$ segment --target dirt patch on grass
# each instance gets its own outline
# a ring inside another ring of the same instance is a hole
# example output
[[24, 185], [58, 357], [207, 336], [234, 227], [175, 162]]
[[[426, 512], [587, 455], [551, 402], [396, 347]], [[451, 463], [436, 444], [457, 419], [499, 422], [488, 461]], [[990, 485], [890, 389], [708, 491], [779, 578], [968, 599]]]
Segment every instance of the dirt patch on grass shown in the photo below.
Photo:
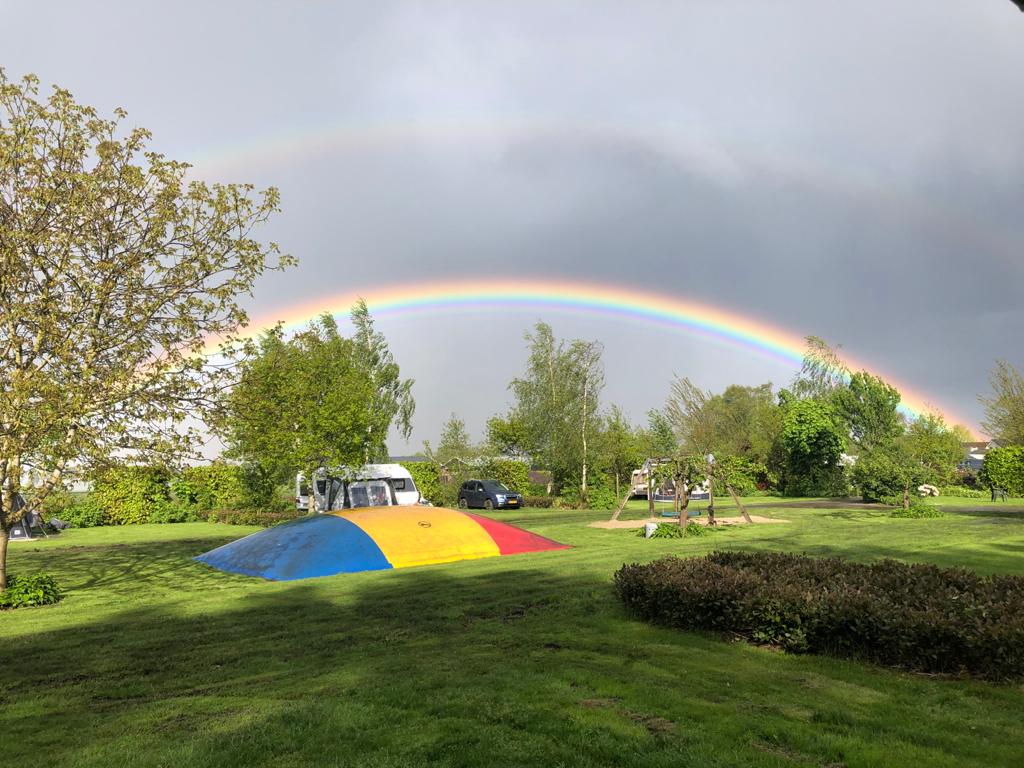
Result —
[[668, 735], [676, 732], [678, 726], [675, 722], [659, 716], [636, 712], [628, 709], [618, 707], [619, 698], [590, 698], [579, 701], [580, 706], [589, 709], [613, 709], [617, 714], [627, 718], [642, 726], [653, 735]]

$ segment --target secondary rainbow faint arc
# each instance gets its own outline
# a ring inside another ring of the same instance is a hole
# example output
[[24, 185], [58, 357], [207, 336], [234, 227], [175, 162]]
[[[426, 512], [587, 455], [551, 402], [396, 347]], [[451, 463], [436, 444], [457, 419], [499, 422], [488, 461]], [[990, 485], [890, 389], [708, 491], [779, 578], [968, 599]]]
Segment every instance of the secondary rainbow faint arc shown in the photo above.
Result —
[[[243, 337], [255, 337], [280, 322], [286, 331], [296, 331], [320, 314], [346, 316], [357, 299], [363, 297], [374, 316], [385, 315], [441, 312], [464, 309], [543, 309], [622, 317], [632, 320], [657, 324], [726, 342], [799, 367], [805, 348], [805, 337], [758, 319], [691, 300], [653, 292], [594, 283], [492, 277], [485, 280], [452, 280], [399, 284], [377, 289], [359, 290], [314, 299], [291, 306], [270, 316], [253, 318]], [[877, 369], [844, 353], [842, 358], [851, 370], [867, 370], [881, 377], [898, 389], [902, 396], [901, 409], [912, 416], [937, 410], [951, 424], [970, 424], [949, 408], [941, 407], [929, 396]], [[211, 342], [206, 349], [215, 353], [218, 344]]]

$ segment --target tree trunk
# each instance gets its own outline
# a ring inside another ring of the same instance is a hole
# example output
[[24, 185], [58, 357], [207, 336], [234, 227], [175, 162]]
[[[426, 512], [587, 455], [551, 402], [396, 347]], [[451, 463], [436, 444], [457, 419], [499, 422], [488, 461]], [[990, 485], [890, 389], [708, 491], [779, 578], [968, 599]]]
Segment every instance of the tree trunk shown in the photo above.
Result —
[[9, 530], [5, 527], [0, 527], [0, 593], [7, 588], [7, 555], [9, 536]]
[[753, 522], [748, 513], [744, 505], [742, 504], [733, 488], [727, 484], [726, 487], [734, 502], [737, 506], [742, 516], [747, 523], [751, 523]]
[[615, 472], [615, 497], [619, 499], [620, 491], [620, 481], [618, 472]]
[[717, 521], [715, 517], [714, 500], [713, 477], [709, 472], [707, 480], [709, 491], [709, 504], [707, 509], [708, 513], [708, 526], [717, 526]]
[[909, 510], [909, 486], [905, 486], [903, 494], [903, 510]]
[[647, 493], [648, 501], [648, 505], [649, 517], [654, 518], [655, 514], [653, 497], [654, 493], [653, 475], [649, 473], [648, 476], [648, 495]]
[[[678, 516], [680, 513], [680, 495], [678, 478], [673, 477], [674, 486], [673, 505], [674, 511]], [[682, 519], [681, 516], [677, 518], [680, 524], [682, 524]]]

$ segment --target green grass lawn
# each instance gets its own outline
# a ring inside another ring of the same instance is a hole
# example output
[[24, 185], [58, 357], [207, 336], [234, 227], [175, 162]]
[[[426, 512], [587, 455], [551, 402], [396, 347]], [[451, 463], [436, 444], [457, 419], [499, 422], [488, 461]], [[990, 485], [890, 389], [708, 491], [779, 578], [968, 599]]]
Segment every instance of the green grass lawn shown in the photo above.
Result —
[[193, 556], [254, 529], [196, 524], [79, 530], [44, 542], [11, 544], [14, 572], [53, 571], [68, 593], [59, 606], [0, 613], [0, 764], [15, 766], [927, 766], [1021, 766], [1024, 753], [1024, 687], [913, 675], [825, 657], [790, 656], [762, 648], [649, 626], [625, 616], [611, 588], [611, 575], [623, 562], [646, 561], [667, 553], [694, 554], [717, 548], [776, 549], [868, 559], [885, 556], [973, 568], [988, 573], [1024, 573], [1024, 518], [979, 513], [920, 520], [891, 519], [885, 511], [859, 508], [817, 510], [774, 507], [756, 511], [790, 523], [728, 529], [700, 539], [643, 540], [632, 532], [586, 528], [608, 514], [528, 509], [494, 516], [573, 545], [572, 550], [283, 583], [224, 574], [192, 561]]

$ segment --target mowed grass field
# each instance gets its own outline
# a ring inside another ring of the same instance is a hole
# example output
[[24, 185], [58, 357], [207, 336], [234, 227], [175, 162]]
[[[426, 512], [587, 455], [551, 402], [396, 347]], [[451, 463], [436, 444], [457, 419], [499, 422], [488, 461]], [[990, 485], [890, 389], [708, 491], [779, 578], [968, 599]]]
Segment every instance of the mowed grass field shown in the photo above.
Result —
[[587, 528], [607, 514], [526, 509], [494, 516], [574, 546], [571, 550], [283, 583], [224, 574], [192, 561], [193, 556], [254, 530], [201, 523], [71, 531], [46, 542], [11, 544], [14, 572], [51, 571], [68, 591], [58, 606], [0, 613], [0, 765], [18, 766], [951, 766], [1024, 766], [1024, 686], [921, 676], [823, 657], [785, 655], [773, 650], [650, 626], [627, 617], [613, 593], [611, 577], [620, 564], [726, 548], [776, 549], [867, 560], [886, 557], [972, 568], [985, 573], [1024, 573], [1024, 515], [980, 511], [922, 520], [893, 520], [883, 510], [758, 507], [756, 514], [790, 522], [727, 529], [703, 538], [643, 541], [632, 531]]

